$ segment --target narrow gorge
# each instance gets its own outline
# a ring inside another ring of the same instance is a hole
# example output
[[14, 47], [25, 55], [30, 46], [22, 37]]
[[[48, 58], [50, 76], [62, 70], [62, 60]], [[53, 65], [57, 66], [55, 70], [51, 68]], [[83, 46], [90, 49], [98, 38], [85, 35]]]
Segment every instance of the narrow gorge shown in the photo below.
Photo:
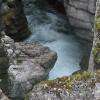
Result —
[[[80, 42], [79, 44], [78, 38], [73, 35], [73, 31], [71, 31], [70, 24], [68, 22], [67, 18], [63, 15], [57, 12], [56, 9], [48, 7], [45, 3], [42, 3], [43, 7], [41, 6], [40, 2], [36, 2], [36, 4], [32, 5], [33, 9], [32, 7], [32, 12], [29, 10], [31, 10], [29, 7], [30, 3], [28, 1], [25, 5], [25, 11], [27, 11], [28, 14], [27, 17], [29, 24], [30, 29], [32, 33], [32, 35], [25, 41], [32, 42], [39, 42], [46, 46], [50, 47], [52, 50], [56, 51], [58, 55], [58, 59], [54, 67], [51, 71], [49, 75], [49, 79], [54, 79], [58, 77], [60, 77], [66, 75], [70, 75], [74, 72], [81, 69], [80, 68], [79, 65], [82, 54], [81, 49]], [[26, 6], [27, 5], [29, 6], [26, 7]], [[28, 13], [28, 12], [31, 12], [29, 13], [31, 14]]]
[[[0, 0], [0, 89], [0, 100], [100, 100], [99, 92], [100, 94], [100, 59], [99, 41], [100, 21], [99, 16], [100, 4], [100, 0], [59, 0]], [[4, 93], [7, 95], [6, 97]]]

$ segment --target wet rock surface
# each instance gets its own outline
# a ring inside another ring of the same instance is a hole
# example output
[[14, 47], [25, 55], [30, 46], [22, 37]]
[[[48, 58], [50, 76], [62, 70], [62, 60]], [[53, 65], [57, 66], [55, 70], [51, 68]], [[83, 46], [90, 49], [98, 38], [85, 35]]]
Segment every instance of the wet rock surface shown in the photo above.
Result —
[[64, 4], [66, 12], [67, 17], [69, 20], [69, 22], [73, 28], [73, 30], [78, 37], [79, 37], [81, 41], [81, 45], [83, 45], [82, 50], [83, 48], [83, 57], [80, 63], [82, 70], [87, 70], [88, 68], [89, 63], [90, 53], [92, 46], [93, 37], [94, 35], [93, 36], [94, 32], [93, 34], [94, 29], [93, 31], [94, 25], [95, 10], [96, 8], [96, 0], [73, 0], [75, 1], [71, 0], [64, 0]]

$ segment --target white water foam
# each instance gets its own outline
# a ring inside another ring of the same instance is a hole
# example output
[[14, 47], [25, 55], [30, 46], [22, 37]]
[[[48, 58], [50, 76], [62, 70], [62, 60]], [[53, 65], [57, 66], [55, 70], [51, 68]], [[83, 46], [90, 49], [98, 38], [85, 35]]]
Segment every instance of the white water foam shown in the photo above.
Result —
[[67, 27], [63, 25], [66, 21], [66, 20], [54, 14], [53, 14], [46, 12], [41, 13], [41, 11], [37, 11], [39, 10], [36, 11], [32, 13], [34, 14], [27, 16], [27, 18], [29, 23], [30, 29], [32, 32], [33, 33], [26, 41], [30, 42], [37, 41], [41, 43], [46, 46], [50, 47], [53, 50], [57, 52], [58, 56], [57, 62], [56, 63], [54, 67], [51, 71], [49, 75], [49, 79], [55, 79], [55, 78], [67, 75], [67, 76], [72, 74], [74, 72], [80, 69], [79, 64], [81, 57], [81, 53], [82, 55], [80, 44], [78, 40], [77, 42], [77, 38], [74, 35], [65, 33], [65, 35], [63, 32], [59, 32], [56, 30], [62, 27], [66, 27], [65, 28]]

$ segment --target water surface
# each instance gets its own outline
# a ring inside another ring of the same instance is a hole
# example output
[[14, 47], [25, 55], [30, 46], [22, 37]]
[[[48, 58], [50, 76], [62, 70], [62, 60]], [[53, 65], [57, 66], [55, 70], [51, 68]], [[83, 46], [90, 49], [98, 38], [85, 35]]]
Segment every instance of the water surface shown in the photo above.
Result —
[[77, 37], [75, 37], [72, 33], [69, 25], [65, 17], [60, 15], [56, 13], [51, 13], [47, 10], [42, 9], [35, 5], [32, 7], [34, 8], [31, 14], [27, 15], [27, 17], [30, 29], [32, 31], [32, 35], [27, 39], [28, 42], [32, 42], [36, 41], [41, 43], [46, 46], [51, 47], [49, 48], [57, 52], [58, 56], [57, 62], [56, 63], [54, 67], [50, 72], [49, 77], [49, 79], [55, 79], [55, 78], [67, 75], [67, 76], [72, 74], [74, 72], [78, 70], [80, 70], [79, 64], [81, 59], [82, 52], [80, 44]]

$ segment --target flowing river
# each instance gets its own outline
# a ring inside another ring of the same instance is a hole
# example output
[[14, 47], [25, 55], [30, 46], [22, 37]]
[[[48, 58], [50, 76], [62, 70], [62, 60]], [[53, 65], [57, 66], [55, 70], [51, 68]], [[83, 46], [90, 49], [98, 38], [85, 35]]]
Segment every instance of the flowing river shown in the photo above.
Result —
[[[73, 33], [68, 23], [67, 19], [63, 16], [59, 14], [57, 14], [54, 10], [53, 13], [48, 10], [44, 9], [43, 9], [37, 5], [33, 5], [33, 7], [31, 13], [27, 14], [27, 18], [30, 30], [31, 30], [32, 34], [26, 41], [31, 42], [35, 42], [33, 41], [39, 42], [46, 46], [51, 47], [49, 48], [57, 52], [58, 58], [56, 63], [54, 67], [50, 72], [49, 77], [49, 79], [55, 79], [55, 78], [67, 75], [67, 76], [72, 74], [74, 72], [80, 70], [79, 64], [81, 59], [82, 53], [80, 42], [79, 42], [77, 37], [72, 34]], [[26, 10], [30, 11], [29, 7], [28, 9], [27, 7]]]

